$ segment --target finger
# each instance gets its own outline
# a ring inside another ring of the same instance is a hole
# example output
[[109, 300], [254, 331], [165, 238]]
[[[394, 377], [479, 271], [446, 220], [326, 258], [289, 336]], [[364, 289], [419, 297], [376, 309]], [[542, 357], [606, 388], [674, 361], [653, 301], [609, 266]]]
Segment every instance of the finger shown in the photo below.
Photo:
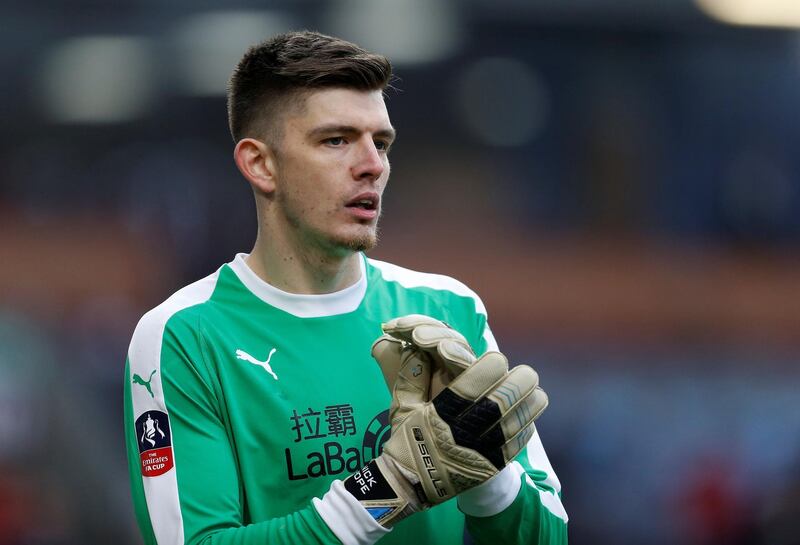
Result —
[[433, 398], [437, 395], [453, 381], [458, 376], [477, 360], [470, 350], [468, 353], [462, 346], [449, 340], [446, 340], [439, 344], [437, 354], [432, 357], [438, 365], [435, 365], [432, 373], [430, 397]]
[[449, 328], [434, 328], [430, 326], [421, 326], [414, 331], [413, 336], [416, 345], [431, 353], [438, 359], [456, 376], [476, 361], [476, 357], [470, 345], [461, 334]]
[[505, 442], [510, 438], [517, 436], [523, 429], [531, 425], [544, 410], [548, 404], [547, 396], [542, 389], [537, 387], [531, 391], [510, 410], [500, 421], [497, 425], [502, 431], [502, 435], [504, 438], [501, 443]]
[[447, 339], [438, 344], [434, 357], [450, 376], [451, 380], [459, 375], [470, 366], [475, 363], [477, 359], [469, 346], [465, 346], [451, 339]]
[[[437, 384], [445, 386], [476, 360], [473, 350], [463, 335], [442, 322], [423, 315], [411, 315], [394, 319], [383, 326], [384, 331], [396, 339], [410, 344], [430, 354], [444, 369], [444, 374], [434, 369]], [[441, 389], [435, 388], [432, 397]]]
[[491, 390], [471, 408], [464, 414], [464, 418], [468, 418], [472, 420], [481, 419], [486, 427], [481, 429], [481, 440], [494, 447], [499, 448], [506, 442], [508, 438], [514, 436], [518, 431], [532, 422], [531, 414], [527, 404], [538, 383], [538, 376], [534, 370], [527, 366], [522, 365], [515, 368], [492, 386]]
[[507, 463], [517, 457], [518, 454], [523, 450], [530, 440], [533, 435], [535, 430], [535, 424], [530, 424], [505, 443], [502, 448], [503, 455]]
[[[437, 379], [436, 384], [441, 384], [444, 388], [456, 377], [477, 360], [474, 353], [465, 338], [458, 332], [448, 327], [428, 325], [420, 325], [411, 332], [412, 345], [428, 353], [438, 365], [434, 372]], [[434, 388], [432, 392], [433, 397], [440, 389]]]
[[487, 352], [473, 364], [459, 375], [450, 385], [449, 389], [466, 400], [474, 401], [482, 397], [488, 392], [502, 379], [508, 374], [508, 362], [505, 356], [498, 352]]
[[399, 340], [412, 344], [427, 350], [434, 351], [440, 342], [446, 339], [452, 339], [462, 344], [467, 351], [472, 352], [470, 345], [462, 334], [440, 321], [425, 315], [410, 315], [394, 319], [381, 326], [384, 332]]
[[502, 382], [498, 383], [486, 396], [498, 404], [502, 415], [509, 413], [518, 403], [526, 397], [538, 386], [539, 378], [535, 370], [526, 365], [518, 365], [513, 369], [503, 378]]
[[435, 324], [426, 324], [417, 325], [411, 332], [411, 342], [419, 347], [427, 349], [435, 349], [443, 340], [451, 340], [460, 344], [471, 352], [470, 345], [461, 333], [441, 323]]
[[413, 314], [396, 318], [382, 325], [384, 332], [407, 342], [412, 342], [411, 334], [415, 328], [425, 324], [432, 325], [445, 326], [444, 323], [431, 317], [419, 314]]
[[[434, 358], [429, 391], [428, 400], [433, 398], [451, 383], [451, 381], [476, 360], [470, 348], [465, 348], [459, 341], [448, 338], [441, 342], [433, 354]], [[403, 363], [405, 343], [385, 333], [373, 343], [371, 351], [372, 355], [379, 365], [388, 388], [392, 392], [400, 369]]]
[[532, 416], [533, 420], [539, 419], [539, 417], [549, 405], [549, 398], [544, 390], [537, 386], [534, 392], [535, 398], [535, 402], [532, 407]]

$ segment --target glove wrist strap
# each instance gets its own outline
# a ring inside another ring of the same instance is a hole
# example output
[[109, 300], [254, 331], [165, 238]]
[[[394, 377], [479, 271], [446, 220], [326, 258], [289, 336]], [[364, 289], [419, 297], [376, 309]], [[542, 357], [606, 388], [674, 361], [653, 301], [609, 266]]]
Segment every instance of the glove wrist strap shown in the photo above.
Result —
[[370, 461], [362, 468], [344, 481], [344, 488], [360, 502], [371, 516], [384, 527], [389, 528], [401, 520], [423, 508], [416, 496], [418, 485], [414, 485], [397, 475], [381, 456]]

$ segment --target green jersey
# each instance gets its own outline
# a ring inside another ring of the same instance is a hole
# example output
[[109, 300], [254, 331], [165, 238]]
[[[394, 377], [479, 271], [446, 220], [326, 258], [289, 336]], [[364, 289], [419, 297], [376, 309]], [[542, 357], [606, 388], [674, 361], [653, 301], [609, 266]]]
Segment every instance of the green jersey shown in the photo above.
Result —
[[445, 276], [419, 273], [362, 256], [360, 281], [342, 291], [321, 295], [288, 294], [257, 278], [241, 254], [208, 277], [185, 287], [143, 317], [134, 332], [126, 367], [125, 406], [126, 438], [133, 495], [138, 522], [147, 544], [371, 544], [462, 544], [465, 525], [475, 543], [566, 543], [566, 515], [560, 501], [560, 486], [536, 434], [519, 458], [476, 492], [406, 518], [388, 532], [379, 526], [340, 483], [378, 454], [390, 433], [388, 419], [390, 395], [370, 350], [385, 321], [407, 314], [425, 314], [446, 322], [466, 337], [477, 354], [496, 348], [481, 300], [463, 284]]

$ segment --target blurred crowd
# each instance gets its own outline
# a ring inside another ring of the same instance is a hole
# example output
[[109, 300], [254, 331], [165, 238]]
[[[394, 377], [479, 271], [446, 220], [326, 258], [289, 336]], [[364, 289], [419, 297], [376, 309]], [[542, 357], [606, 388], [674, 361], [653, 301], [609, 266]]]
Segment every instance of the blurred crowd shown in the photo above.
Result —
[[[425, 22], [390, 11], [398, 33], [414, 25], [417, 49], [380, 26], [365, 34], [363, 17], [379, 17], [374, 5], [397, 11], [387, 3], [333, 2], [338, 8], [321, 19], [313, 3], [278, 3], [262, 11], [207, 12], [132, 4], [128, 18], [93, 5], [67, 16], [56, 8], [4, 7], [11, 27], [1, 38], [0, 70], [21, 76], [0, 84], [4, 118], [0, 138], [0, 545], [140, 544], [131, 506], [122, 427], [122, 367], [137, 318], [179, 288], [250, 248], [256, 231], [252, 196], [232, 163], [224, 100], [225, 71], [206, 89], [196, 75], [178, 81], [180, 73], [233, 47], [234, 59], [264, 32], [309, 26], [350, 39], [395, 58], [398, 79], [386, 102], [398, 132], [378, 259], [460, 278], [482, 295], [500, 345], [514, 361], [536, 366], [552, 403], [537, 426], [560, 479], [573, 543], [728, 545], [800, 543], [800, 193], [800, 163], [793, 142], [800, 141], [800, 41], [795, 31], [727, 28], [698, 16], [651, 21], [621, 12], [617, 18], [537, 16], [508, 1], [511, 16], [478, 1], [465, 8], [443, 0], [430, 3]], [[74, 98], [122, 94], [131, 93], [124, 107]], [[83, 84], [71, 96], [64, 89], [79, 68]], [[159, 22], [145, 12], [163, 8]]]

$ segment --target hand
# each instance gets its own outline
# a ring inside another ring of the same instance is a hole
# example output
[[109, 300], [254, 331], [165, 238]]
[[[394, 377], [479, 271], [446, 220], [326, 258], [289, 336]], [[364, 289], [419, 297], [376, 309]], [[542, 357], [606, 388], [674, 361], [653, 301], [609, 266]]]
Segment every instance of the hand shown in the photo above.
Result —
[[547, 396], [538, 386], [538, 374], [528, 366], [520, 365], [509, 372], [506, 357], [497, 352], [489, 352], [460, 373], [454, 381], [431, 400], [427, 399], [434, 365], [430, 358], [406, 357], [396, 374], [392, 404], [396, 407], [392, 421], [392, 435], [384, 447], [383, 453], [345, 481], [345, 488], [358, 499], [378, 522], [387, 527], [413, 513], [440, 503], [491, 478], [504, 467], [524, 448], [534, 431], [533, 422], [547, 406]]
[[408, 363], [412, 369], [424, 362], [432, 363], [430, 382], [425, 401], [433, 399], [458, 375], [476, 361], [475, 355], [466, 339], [459, 333], [443, 322], [427, 316], [413, 314], [391, 320], [382, 326], [384, 334], [373, 343], [372, 354], [379, 364], [390, 392], [394, 393], [394, 386], [399, 369]]

